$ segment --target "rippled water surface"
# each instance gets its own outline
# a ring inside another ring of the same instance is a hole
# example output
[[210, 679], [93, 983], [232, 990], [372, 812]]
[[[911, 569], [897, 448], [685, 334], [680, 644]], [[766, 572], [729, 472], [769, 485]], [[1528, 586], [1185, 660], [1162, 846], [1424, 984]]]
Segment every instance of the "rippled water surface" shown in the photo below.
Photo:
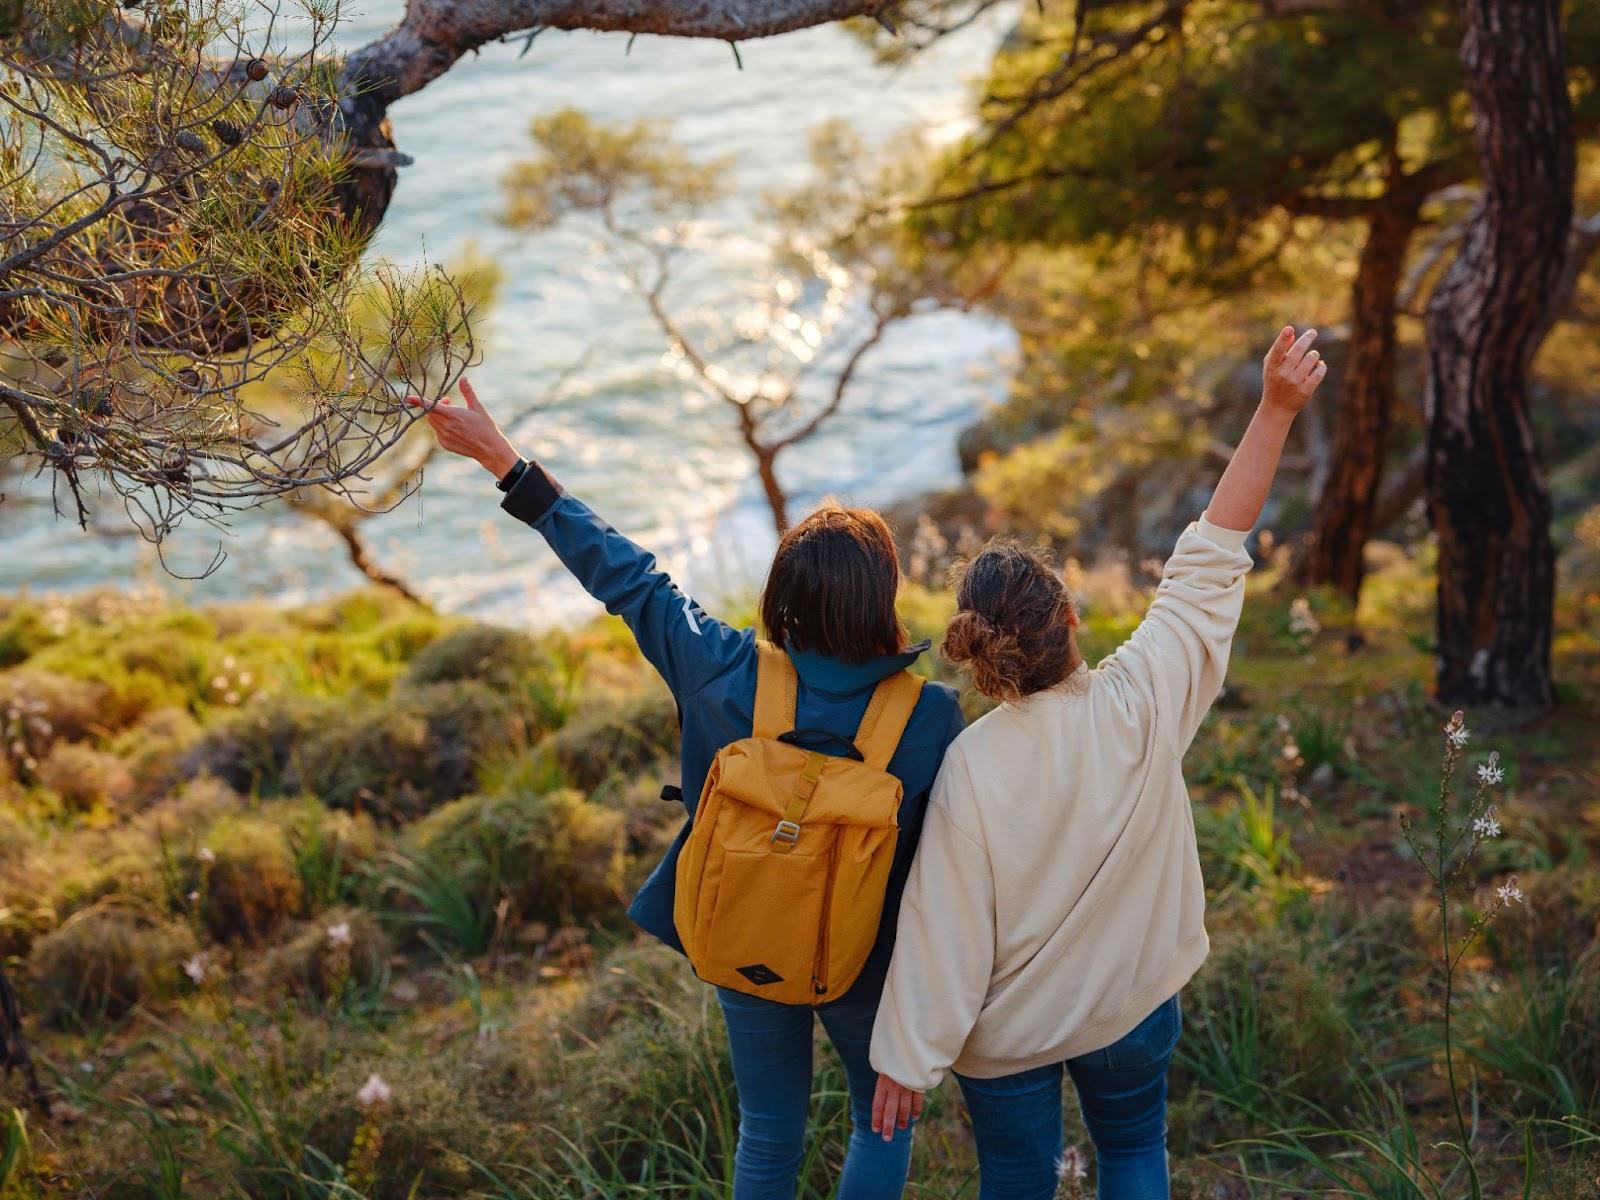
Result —
[[[521, 59], [516, 46], [490, 46], [391, 111], [397, 144], [412, 157], [372, 253], [403, 262], [449, 261], [470, 244], [502, 263], [506, 281], [485, 329], [487, 359], [473, 377], [490, 406], [536, 394], [589, 349], [577, 394], [514, 430], [520, 446], [546, 460], [565, 484], [628, 533], [656, 550], [688, 584], [710, 598], [753, 592], [774, 543], [766, 508], [723, 408], [675, 377], [663, 362], [661, 337], [586, 236], [571, 231], [531, 236], [497, 228], [498, 180], [506, 165], [529, 152], [528, 124], [535, 115], [571, 104], [602, 120], [666, 117], [694, 156], [731, 155], [735, 190], [701, 235], [716, 247], [717, 270], [698, 272], [677, 303], [725, 319], [750, 303], [768, 268], [759, 197], [808, 178], [807, 133], [823, 120], [843, 117], [877, 146], [918, 128], [940, 138], [959, 130], [973, 78], [981, 72], [1002, 29], [995, 23], [963, 31], [902, 69], [883, 68], [841, 29], [818, 29], [742, 46], [742, 72], [726, 45], [641, 37], [627, 54], [625, 36], [545, 33]], [[827, 492], [879, 504], [956, 480], [955, 436], [999, 387], [1009, 334], [984, 318], [935, 312], [897, 328], [865, 367], [849, 408], [810, 443], [779, 462], [797, 511]], [[348, 587], [359, 580], [330, 535], [279, 506], [235, 521], [226, 535], [195, 523], [180, 533], [168, 556], [178, 570], [203, 567], [220, 543], [229, 560], [204, 581], [183, 584], [167, 577], [136, 538], [88, 535], [49, 515], [47, 482], [30, 480], [0, 503], [0, 589], [72, 589], [147, 578], [194, 602], [266, 595], [290, 601]], [[500, 513], [491, 479], [473, 464], [451, 461], [430, 470], [419, 496], [365, 527], [379, 557], [444, 607], [519, 624], [543, 624], [591, 612], [537, 536]], [[393, 23], [404, 4], [384, 0], [350, 18], [339, 40], [357, 46]]]

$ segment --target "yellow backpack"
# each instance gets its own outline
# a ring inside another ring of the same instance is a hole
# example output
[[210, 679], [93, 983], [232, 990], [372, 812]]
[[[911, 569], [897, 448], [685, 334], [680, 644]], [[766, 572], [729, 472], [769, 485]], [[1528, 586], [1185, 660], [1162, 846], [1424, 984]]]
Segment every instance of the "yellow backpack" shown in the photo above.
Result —
[[677, 864], [674, 923], [696, 973], [708, 983], [787, 1004], [816, 1005], [844, 994], [859, 974], [876, 939], [897, 838], [902, 784], [886, 770], [923, 687], [923, 679], [904, 670], [882, 681], [874, 692], [854, 741], [859, 758], [829, 756], [782, 739], [794, 729], [798, 683], [793, 665], [782, 649], [760, 642], [753, 734], [722, 749], [713, 760], [695, 813], [693, 828]]

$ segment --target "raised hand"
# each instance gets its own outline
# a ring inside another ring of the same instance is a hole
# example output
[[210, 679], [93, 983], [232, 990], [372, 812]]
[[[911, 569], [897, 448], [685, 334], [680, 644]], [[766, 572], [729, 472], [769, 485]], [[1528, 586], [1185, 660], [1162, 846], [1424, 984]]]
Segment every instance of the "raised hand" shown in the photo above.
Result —
[[1311, 348], [1317, 337], [1316, 329], [1308, 329], [1297, 337], [1293, 326], [1285, 326], [1276, 339], [1264, 359], [1263, 404], [1297, 414], [1306, 404], [1327, 373], [1327, 365], [1317, 350]]
[[[480, 402], [468, 380], [463, 377], [458, 384], [465, 405], [452, 404], [448, 396], [442, 398], [425, 416], [442, 449], [475, 460], [498, 478], [503, 476], [520, 460], [518, 453]], [[426, 401], [412, 394], [406, 401], [414, 407], [426, 407]]]

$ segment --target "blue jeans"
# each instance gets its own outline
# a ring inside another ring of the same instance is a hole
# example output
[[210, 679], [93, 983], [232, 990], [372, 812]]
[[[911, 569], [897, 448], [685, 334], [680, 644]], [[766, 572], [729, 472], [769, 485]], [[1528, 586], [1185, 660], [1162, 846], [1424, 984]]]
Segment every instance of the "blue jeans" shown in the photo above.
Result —
[[[740, 1107], [740, 1128], [735, 1163], [734, 1200], [793, 1200], [805, 1150], [805, 1137], [811, 1098], [813, 1011], [718, 989], [727, 1029]], [[816, 1013], [843, 1063], [848, 1083], [852, 1129], [836, 1200], [898, 1200], [906, 1183], [913, 1131], [898, 1131], [890, 1143], [871, 1132], [871, 1112], [877, 1077], [868, 1060], [876, 1006], [875, 1002], [828, 1007]]]
[[1083, 1120], [1094, 1146], [1097, 1163], [1097, 1196], [1102, 1200], [1169, 1200], [1165, 1117], [1168, 1068], [1181, 1031], [1179, 1001], [1174, 995], [1124, 1037], [1110, 1046], [1073, 1059], [1000, 1078], [972, 1079], [958, 1075], [973, 1127], [980, 1165], [980, 1200], [1051, 1200], [1058, 1188], [1057, 1165], [1063, 1153], [1062, 1112], [1063, 1066], [1077, 1088]]

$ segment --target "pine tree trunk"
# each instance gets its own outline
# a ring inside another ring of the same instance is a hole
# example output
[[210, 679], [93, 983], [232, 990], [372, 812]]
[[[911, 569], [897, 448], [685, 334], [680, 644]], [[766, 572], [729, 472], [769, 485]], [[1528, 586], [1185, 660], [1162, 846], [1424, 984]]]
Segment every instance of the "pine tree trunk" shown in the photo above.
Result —
[[1487, 705], [1527, 714], [1552, 705], [1551, 655], [1555, 558], [1549, 530], [1551, 503], [1539, 466], [1529, 410], [1528, 371], [1543, 329], [1547, 305], [1562, 271], [1572, 210], [1575, 161], [1558, 0], [1465, 0], [1461, 58], [1484, 181], [1482, 202], [1464, 237], [1459, 255], [1431, 297], [1427, 313], [1429, 442], [1428, 503], [1439, 549], [1437, 617], [1437, 693], [1450, 705]]
[[1301, 583], [1333, 585], [1354, 604], [1358, 597], [1364, 570], [1364, 549], [1372, 533], [1386, 443], [1395, 397], [1396, 296], [1409, 242], [1419, 222], [1420, 193], [1402, 179], [1372, 214], [1351, 297], [1351, 332], [1342, 373], [1329, 474], [1319, 494], [1310, 533], [1298, 552], [1295, 574]]

